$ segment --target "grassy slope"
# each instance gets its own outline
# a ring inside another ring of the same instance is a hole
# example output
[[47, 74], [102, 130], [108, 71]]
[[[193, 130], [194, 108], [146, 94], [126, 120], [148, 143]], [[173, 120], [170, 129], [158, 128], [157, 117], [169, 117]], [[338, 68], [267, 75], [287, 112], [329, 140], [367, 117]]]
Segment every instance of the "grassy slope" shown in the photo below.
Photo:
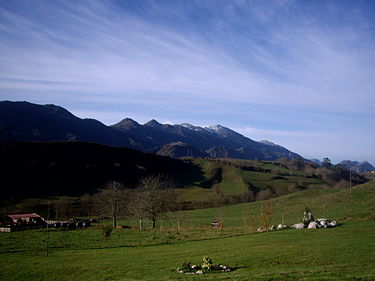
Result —
[[[275, 198], [272, 200], [273, 210], [272, 224], [281, 223], [283, 212], [285, 224], [291, 224], [302, 220], [303, 212], [306, 206], [310, 207], [316, 218], [328, 217], [332, 219], [343, 220], [347, 220], [351, 218], [359, 219], [373, 216], [375, 220], [375, 180], [365, 184], [357, 186], [349, 194], [349, 189], [342, 190], [338, 189], [318, 190], [306, 190]], [[243, 226], [245, 215], [250, 221], [244, 225], [250, 224], [253, 218], [254, 220], [259, 213], [261, 207], [264, 201], [232, 205], [219, 209], [224, 215], [224, 225], [231, 226]], [[212, 209], [206, 209], [189, 211], [195, 220], [203, 224], [209, 218], [213, 219], [218, 211], [217, 207]]]
[[[249, 224], [256, 224], [256, 216], [262, 202], [241, 204], [218, 209], [209, 209], [184, 212], [184, 216], [194, 222], [195, 228], [178, 231], [171, 229], [160, 231], [140, 231], [132, 229], [116, 230], [108, 241], [101, 238], [99, 228], [74, 231], [55, 231], [50, 233], [50, 244], [52, 248], [48, 259], [43, 252], [45, 234], [44, 230], [27, 231], [16, 233], [0, 233], [0, 280], [135, 280], [311, 280], [375, 280], [375, 181], [368, 183], [354, 188], [351, 194], [346, 190], [309, 190], [273, 199], [274, 213], [273, 222], [280, 222], [282, 210], [287, 223], [300, 222], [304, 205], [309, 205], [316, 217], [326, 216], [330, 218], [339, 219], [344, 225], [333, 229], [307, 230], [289, 230], [258, 234], [249, 234], [250, 229], [242, 226]], [[178, 274], [172, 271], [186, 259], [198, 264], [203, 255], [208, 255], [216, 261], [236, 267], [235, 272], [197, 276], [187, 276]], [[218, 211], [224, 213], [224, 231], [210, 230], [207, 225]], [[163, 225], [168, 225], [166, 220]], [[187, 222], [183, 226], [189, 226]]]
[[182, 199], [187, 201], [190, 200], [196, 200], [201, 201], [208, 200], [214, 198], [219, 198], [223, 195], [229, 195], [240, 194], [248, 191], [247, 185], [244, 182], [242, 176], [241, 178], [240, 170], [229, 166], [201, 159], [193, 161], [201, 166], [205, 180], [205, 181], [209, 181], [213, 178], [217, 168], [218, 169], [221, 168], [222, 172], [221, 174], [222, 178], [220, 182], [212, 184], [212, 187], [202, 187], [200, 182], [196, 182], [195, 186], [191, 186], [183, 189], [177, 189]]
[[[216, 169], [222, 168], [222, 179], [219, 183], [215, 183], [211, 188], [202, 187], [202, 181], [195, 182], [193, 186], [187, 186], [182, 189], [180, 188], [176, 190], [180, 196], [182, 201], [206, 201], [212, 199], [218, 199], [224, 196], [229, 195], [241, 194], [247, 192], [249, 184], [261, 190], [270, 188], [278, 194], [284, 194], [288, 193], [288, 189], [291, 185], [305, 187], [312, 185], [324, 184], [320, 179], [312, 178], [307, 178], [303, 172], [299, 171], [292, 171], [282, 167], [275, 165], [268, 161], [264, 161], [260, 162], [248, 160], [226, 160], [228, 163], [231, 162], [238, 165], [247, 165], [264, 169], [269, 170], [269, 173], [243, 170], [233, 166], [204, 159], [191, 159], [192, 162], [200, 167], [203, 173], [204, 181], [208, 181], [213, 178]], [[283, 176], [278, 179], [274, 179], [276, 175], [271, 172], [282, 172], [289, 175]]]
[[[266, 161], [261, 162], [246, 160], [225, 160], [229, 163], [233, 163], [237, 165], [244, 165], [261, 168], [270, 172], [259, 172], [242, 170], [236, 166], [205, 159], [190, 159], [193, 165], [188, 165], [177, 174], [179, 179], [176, 183], [179, 188], [175, 189], [179, 195], [182, 201], [200, 202], [200, 206], [204, 206], [204, 202], [215, 201], [220, 203], [234, 195], [240, 195], [249, 191], [249, 185], [259, 190], [270, 189], [277, 195], [285, 194], [289, 193], [288, 188], [291, 186], [303, 186], [324, 184], [321, 180], [316, 178], [308, 178], [303, 172], [293, 171], [287, 169]], [[0, 206], [0, 213], [35, 212], [45, 216], [46, 204], [49, 200], [53, 202], [57, 197], [50, 197], [46, 200], [45, 198], [27, 198], [11, 206], [11, 209]], [[219, 169], [221, 172], [219, 178], [215, 177]], [[275, 173], [280, 172], [284, 174], [281, 178]]]

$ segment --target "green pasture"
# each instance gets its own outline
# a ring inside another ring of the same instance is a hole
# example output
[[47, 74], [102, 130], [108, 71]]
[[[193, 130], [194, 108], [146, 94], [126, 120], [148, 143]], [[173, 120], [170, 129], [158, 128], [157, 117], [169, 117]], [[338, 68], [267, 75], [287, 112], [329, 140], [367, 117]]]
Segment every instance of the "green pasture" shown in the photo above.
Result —
[[[138, 221], [124, 218], [119, 223], [130, 228], [115, 229], [109, 238], [104, 238], [102, 234], [102, 226], [106, 221], [101, 222], [88, 229], [71, 231], [51, 230], [48, 234], [49, 257], [46, 256], [46, 246], [47, 232], [43, 229], [10, 233], [0, 233], [0, 280], [375, 280], [375, 181], [349, 189], [307, 190], [272, 199], [272, 223], [277, 224], [283, 219], [286, 224], [301, 222], [304, 207], [309, 207], [316, 218], [325, 217], [338, 220], [342, 225], [333, 229], [299, 230], [287, 230], [264, 233], [253, 233], [259, 225], [259, 214], [263, 202], [246, 203], [219, 208], [195, 210], [169, 214], [159, 221], [157, 229], [138, 230]], [[235, 268], [233, 272], [198, 275], [187, 275], [176, 273], [175, 269], [185, 261], [200, 263], [203, 255], [208, 255], [217, 263], [222, 263]], [[219, 216], [223, 219], [224, 226], [222, 231], [210, 227], [209, 223]]]
[[[290, 230], [258, 234], [246, 234], [222, 238], [217, 238], [194, 241], [184, 241], [176, 243], [135, 246], [118, 246], [106, 247], [106, 241], [98, 248], [75, 247], [63, 249], [53, 249], [47, 258], [42, 251], [31, 250], [7, 251], [1, 253], [1, 280], [199, 280], [375, 280], [375, 255], [374, 222], [354, 221], [333, 229], [313, 230]], [[213, 258], [215, 262], [226, 264], [235, 268], [234, 272], [196, 276], [189, 276], [176, 273], [174, 269], [180, 266], [183, 261], [188, 260], [199, 264], [203, 255], [208, 255]]]
[[[207, 201], [217, 199], [221, 199], [226, 196], [242, 194], [248, 192], [250, 186], [260, 190], [270, 189], [277, 195], [286, 194], [294, 191], [298, 188], [307, 188], [313, 185], [323, 185], [324, 183], [321, 179], [308, 177], [303, 171], [293, 171], [269, 161], [263, 161], [241, 160], [232, 159], [221, 162], [217, 162], [205, 159], [190, 159], [191, 162], [200, 167], [202, 174], [202, 178], [194, 182], [192, 186], [188, 186], [175, 188], [182, 201]], [[261, 168], [269, 172], [262, 172], [243, 170], [235, 166], [240, 165]], [[207, 183], [215, 180], [215, 174], [217, 169], [221, 169], [221, 180], [211, 185]], [[191, 178], [197, 178], [192, 173]], [[296, 187], [291, 192], [290, 187]], [[235, 165], [230, 165], [231, 162]], [[284, 175], [277, 175], [281, 173]]]

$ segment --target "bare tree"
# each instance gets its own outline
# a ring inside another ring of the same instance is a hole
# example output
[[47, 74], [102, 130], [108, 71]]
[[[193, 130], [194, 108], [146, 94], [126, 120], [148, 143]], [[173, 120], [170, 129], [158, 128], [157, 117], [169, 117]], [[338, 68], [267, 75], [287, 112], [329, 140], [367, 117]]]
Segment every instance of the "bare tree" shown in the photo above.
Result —
[[101, 190], [96, 196], [97, 205], [100, 210], [101, 214], [106, 214], [112, 216], [112, 227], [116, 229], [117, 223], [117, 215], [126, 213], [126, 204], [127, 198], [126, 193], [121, 183], [114, 181], [112, 181], [107, 184], [105, 189]]
[[176, 210], [178, 206], [177, 194], [174, 190], [170, 188], [170, 184], [166, 178], [160, 175], [156, 176], [150, 176], [145, 178], [141, 180], [133, 201], [133, 210], [137, 216], [141, 219], [149, 219], [152, 224], [152, 228], [155, 228], [157, 220], [163, 213]]
[[272, 201], [270, 200], [268, 200], [262, 204], [261, 209], [260, 217], [261, 227], [265, 228], [267, 232], [268, 232], [270, 225], [270, 224], [272, 217], [273, 212]]
[[216, 223], [217, 221], [217, 228], [221, 231], [223, 227], [224, 211], [224, 209], [219, 209], [216, 213], [215, 218]]
[[79, 212], [80, 216], [91, 216], [98, 215], [95, 213], [94, 202], [94, 196], [89, 194], [83, 194], [79, 199]]
[[67, 219], [72, 213], [73, 204], [74, 200], [70, 198], [66, 197], [60, 197], [59, 200], [55, 201], [53, 204], [53, 208], [55, 212], [55, 220], [62, 219]]

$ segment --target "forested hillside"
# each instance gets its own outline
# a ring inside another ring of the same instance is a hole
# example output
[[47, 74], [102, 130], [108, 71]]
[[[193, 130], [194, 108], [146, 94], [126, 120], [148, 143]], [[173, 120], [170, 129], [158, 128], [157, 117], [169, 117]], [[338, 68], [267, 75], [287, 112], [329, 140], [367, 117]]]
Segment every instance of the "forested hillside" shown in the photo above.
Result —
[[[191, 158], [175, 159], [125, 148], [111, 147], [90, 143], [69, 142], [65, 143], [0, 143], [0, 173], [2, 200], [3, 205], [16, 204], [32, 198], [47, 198], [52, 196], [56, 198], [69, 196], [79, 205], [83, 195], [85, 201], [93, 203], [94, 195], [107, 186], [111, 182], [118, 182], [127, 189], [136, 189], [142, 179], [149, 176], [161, 175], [168, 180], [168, 186], [174, 188], [179, 197], [180, 209], [192, 209], [214, 207], [239, 203], [263, 200], [307, 189], [349, 188], [351, 179], [352, 186], [367, 181], [364, 177], [356, 173], [345, 170], [338, 166], [333, 166], [329, 168], [321, 167], [301, 159], [273, 161], [259, 161], [228, 159]], [[46, 202], [35, 203], [35, 199], [33, 204], [26, 203], [20, 207], [18, 211], [32, 211], [35, 206]], [[29, 206], [27, 210], [22, 209], [25, 205]]]

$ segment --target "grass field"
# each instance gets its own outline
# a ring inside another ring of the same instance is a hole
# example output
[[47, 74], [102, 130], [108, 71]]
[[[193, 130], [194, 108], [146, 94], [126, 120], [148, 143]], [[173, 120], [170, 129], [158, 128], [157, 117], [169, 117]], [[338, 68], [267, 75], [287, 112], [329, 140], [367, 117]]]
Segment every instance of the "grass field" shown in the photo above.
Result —
[[[303, 209], [308, 205], [316, 217], [326, 217], [337, 220], [343, 224], [334, 229], [302, 230], [288, 230], [263, 233], [252, 233], [259, 224], [258, 217], [263, 201], [229, 206], [217, 209], [203, 209], [172, 214], [160, 222], [157, 230], [139, 230], [132, 228], [115, 230], [109, 239], [104, 239], [99, 225], [84, 230], [66, 231], [55, 230], [49, 232], [49, 257], [45, 256], [46, 242], [46, 230], [37, 230], [12, 233], [0, 233], [0, 280], [375, 280], [375, 181], [348, 190], [307, 190], [272, 199], [273, 213], [272, 223], [280, 223], [283, 216], [287, 224], [301, 222]], [[233, 272], [198, 275], [185, 275], [176, 273], [175, 269], [185, 261], [200, 263], [204, 255], [210, 256], [215, 262], [225, 264], [235, 268]], [[224, 226], [222, 231], [210, 228], [209, 224], [219, 212], [223, 216]], [[135, 227], [137, 222], [124, 219], [120, 223]], [[180, 221], [181, 230], [177, 230], [177, 221]]]
[[[249, 191], [249, 186], [251, 186], [259, 191], [260, 190], [270, 189], [274, 193], [280, 195], [290, 193], [288, 189], [292, 186], [302, 188], [306, 188], [312, 185], [321, 185], [326, 184], [321, 179], [308, 177], [305, 172], [291, 170], [276, 164], [270, 161], [257, 161], [247, 160], [227, 159], [221, 162], [204, 159], [190, 159], [191, 162], [200, 167], [203, 175], [203, 180], [195, 182], [193, 186], [186, 186], [183, 188], [177, 188], [176, 190], [182, 201], [206, 201], [224, 198], [233, 195], [243, 194]], [[245, 170], [238, 168], [239, 164], [263, 169], [261, 172]], [[221, 176], [219, 180], [214, 178], [218, 168], [221, 170]], [[283, 173], [285, 176], [278, 176], [277, 173]]]

